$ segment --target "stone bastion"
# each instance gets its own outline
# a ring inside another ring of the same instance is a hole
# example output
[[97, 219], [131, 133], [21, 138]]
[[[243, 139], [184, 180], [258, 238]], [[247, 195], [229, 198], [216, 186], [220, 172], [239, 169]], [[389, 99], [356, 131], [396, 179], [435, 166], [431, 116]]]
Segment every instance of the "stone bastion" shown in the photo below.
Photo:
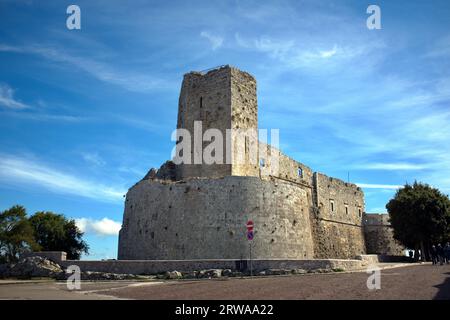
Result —
[[293, 183], [265, 181], [257, 177], [227, 176], [219, 179], [190, 179], [185, 181], [173, 182], [154, 180], [142, 180], [129, 190], [126, 198], [123, 225], [119, 237], [119, 246], [118, 259], [122, 260], [195, 259], [248, 259], [250, 242], [246, 240], [246, 221], [253, 220], [256, 227], [254, 239], [251, 243], [253, 259], [310, 259], [314, 257], [314, 246], [310, 218], [309, 193]]

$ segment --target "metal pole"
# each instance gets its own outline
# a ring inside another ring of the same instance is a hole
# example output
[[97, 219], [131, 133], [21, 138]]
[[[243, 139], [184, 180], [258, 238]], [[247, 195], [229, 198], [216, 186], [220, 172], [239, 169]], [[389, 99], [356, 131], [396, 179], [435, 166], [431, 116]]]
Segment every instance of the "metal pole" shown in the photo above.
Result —
[[249, 241], [250, 251], [250, 274], [252, 278], [252, 248], [251, 241]]

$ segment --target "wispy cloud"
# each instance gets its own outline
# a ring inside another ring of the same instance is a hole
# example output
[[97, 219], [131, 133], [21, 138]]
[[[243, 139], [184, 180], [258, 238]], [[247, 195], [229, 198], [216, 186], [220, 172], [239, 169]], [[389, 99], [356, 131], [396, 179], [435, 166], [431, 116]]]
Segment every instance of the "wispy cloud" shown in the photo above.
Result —
[[3, 154], [0, 158], [0, 180], [7, 184], [11, 184], [19, 186], [34, 185], [39, 186], [55, 193], [68, 194], [89, 198], [100, 201], [109, 202], [121, 202], [126, 191], [118, 187], [105, 185], [94, 181], [85, 180], [77, 176], [68, 174], [60, 170], [55, 169], [47, 165], [37, 162], [36, 160], [22, 157], [16, 157]]
[[206, 31], [202, 31], [200, 34], [200, 36], [207, 39], [210, 43], [213, 50], [215, 50], [222, 46], [224, 41], [223, 37], [218, 36], [213, 34], [210, 32]]
[[116, 169], [120, 172], [123, 172], [128, 174], [132, 174], [136, 176], [144, 176], [148, 170], [140, 168], [127, 166], [121, 166]]
[[119, 70], [105, 63], [97, 61], [92, 58], [87, 58], [80, 55], [76, 56], [55, 48], [38, 45], [22, 46], [15, 46], [0, 44], [0, 52], [12, 52], [26, 54], [32, 54], [37, 55], [52, 61], [63, 63], [76, 67], [80, 69], [101, 81], [120, 86], [130, 91], [141, 92], [146, 92], [169, 87], [168, 82], [163, 79], [149, 76], [149, 75], [127, 70]]
[[235, 33], [235, 38], [238, 45], [244, 48], [258, 51], [262, 52], [267, 53], [270, 57], [278, 59], [284, 59], [287, 54], [294, 48], [295, 44], [295, 40], [275, 40], [270, 37], [264, 36], [256, 38], [246, 38], [242, 37], [239, 33]]
[[336, 44], [331, 50], [321, 51], [319, 51], [319, 55], [323, 58], [329, 58], [335, 55], [338, 51]]
[[236, 32], [235, 37], [237, 45], [245, 49], [257, 51], [265, 53], [270, 57], [277, 60], [290, 68], [314, 68], [335, 66], [336, 64], [349, 63], [356, 57], [362, 56], [370, 52], [383, 46], [382, 42], [372, 42], [368, 44], [364, 43], [351, 45], [347, 44], [345, 46], [335, 43], [329, 44], [332, 40], [321, 43], [302, 43], [294, 39], [275, 38], [268, 36], [263, 36], [252, 38], [245, 38]]
[[117, 236], [121, 228], [121, 222], [114, 221], [108, 218], [104, 217], [103, 219], [97, 220], [89, 218], [81, 218], [75, 219], [76, 224], [81, 231], [87, 233], [93, 233], [97, 235], [104, 236]]
[[425, 57], [432, 58], [450, 56], [450, 36], [446, 36], [446, 37], [441, 38], [433, 44], [431, 49], [425, 54]]
[[21, 102], [14, 98], [14, 91], [11, 87], [6, 84], [0, 84], [0, 105], [9, 109], [26, 109], [31, 107], [26, 104]]
[[101, 156], [97, 153], [93, 153], [85, 152], [86, 153], [82, 153], [82, 158], [87, 162], [96, 166], [104, 166], [106, 163]]
[[[36, 102], [36, 105], [25, 104], [14, 97], [15, 91], [9, 85], [0, 83], [0, 106], [7, 108], [0, 111], [3, 114], [12, 117], [26, 120], [43, 121], [74, 122], [79, 122], [87, 120], [89, 118], [65, 114], [50, 114], [42, 112], [40, 109], [48, 108], [48, 104], [41, 99]], [[0, 50], [1, 52], [1, 45]]]
[[90, 120], [90, 119], [86, 117], [74, 116], [70, 115], [52, 114], [46, 114], [38, 112], [20, 112], [6, 111], [2, 113], [8, 116], [20, 119], [34, 121], [45, 121], [43, 122], [52, 121], [70, 123], [75, 123], [84, 122]]

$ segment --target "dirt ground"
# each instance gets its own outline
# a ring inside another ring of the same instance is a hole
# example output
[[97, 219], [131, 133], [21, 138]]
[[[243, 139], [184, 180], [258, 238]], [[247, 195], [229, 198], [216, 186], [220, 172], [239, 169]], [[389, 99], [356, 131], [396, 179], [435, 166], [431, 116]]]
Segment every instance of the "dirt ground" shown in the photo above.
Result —
[[64, 282], [14, 283], [0, 282], [0, 299], [190, 299], [194, 300], [209, 299], [239, 300], [246, 299], [350, 299], [361, 299], [365, 300], [376, 299], [445, 299], [450, 300], [450, 265], [439, 266], [425, 265], [412, 266], [381, 270], [381, 288], [377, 290], [368, 290], [367, 281], [370, 275], [364, 272], [354, 273], [311, 274], [304, 275], [242, 278], [227, 278], [207, 280], [190, 280], [139, 282], [83, 282], [80, 291], [74, 292], [68, 291]]

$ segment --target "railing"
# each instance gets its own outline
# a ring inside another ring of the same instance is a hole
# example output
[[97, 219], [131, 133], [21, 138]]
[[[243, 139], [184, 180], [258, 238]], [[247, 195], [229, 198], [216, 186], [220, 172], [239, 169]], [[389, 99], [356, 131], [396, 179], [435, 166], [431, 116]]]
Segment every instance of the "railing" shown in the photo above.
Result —
[[229, 66], [227, 65], [221, 65], [207, 69], [199, 71], [198, 72], [202, 74], [205, 74], [210, 71], [219, 69]]

